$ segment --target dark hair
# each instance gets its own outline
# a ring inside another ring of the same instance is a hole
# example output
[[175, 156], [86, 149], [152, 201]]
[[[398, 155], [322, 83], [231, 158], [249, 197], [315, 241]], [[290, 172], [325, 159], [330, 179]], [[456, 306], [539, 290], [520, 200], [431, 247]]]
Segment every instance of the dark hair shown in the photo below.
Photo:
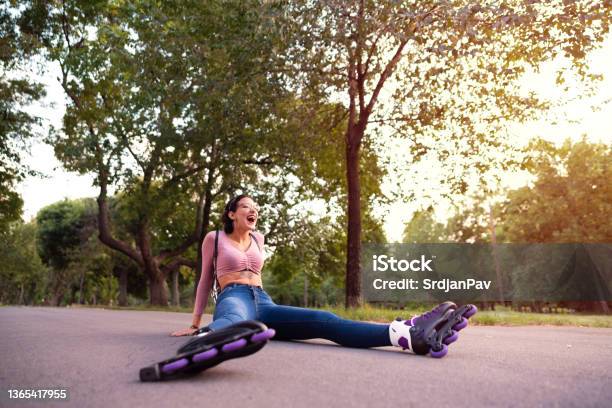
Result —
[[239, 201], [244, 198], [249, 196], [245, 194], [240, 194], [229, 201], [226, 205], [221, 219], [223, 223], [223, 228], [226, 234], [231, 234], [234, 229], [234, 225], [233, 221], [229, 216], [229, 212], [236, 212]]

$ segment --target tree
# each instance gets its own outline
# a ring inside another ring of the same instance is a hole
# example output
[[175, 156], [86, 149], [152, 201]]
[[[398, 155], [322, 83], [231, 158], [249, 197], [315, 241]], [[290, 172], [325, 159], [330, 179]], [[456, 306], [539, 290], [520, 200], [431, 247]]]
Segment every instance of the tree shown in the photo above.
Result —
[[[501, 204], [500, 218], [505, 240], [509, 242], [526, 243], [609, 243], [612, 239], [612, 223], [610, 215], [612, 211], [612, 188], [609, 181], [612, 176], [612, 148], [609, 144], [589, 143], [584, 137], [578, 142], [565, 141], [560, 147], [540, 139], [534, 140], [527, 148], [527, 156], [523, 165], [537, 178], [532, 184], [508, 193], [506, 201]], [[609, 291], [604, 270], [597, 271], [593, 266], [591, 256], [584, 247], [579, 246], [572, 258], [574, 266], [564, 265], [567, 270], [564, 274], [567, 292], [563, 305], [577, 310], [609, 313]], [[538, 272], [537, 261], [516, 272], [514, 277], [520, 288], [528, 292], [542, 290], [546, 293], [551, 293], [550, 288], [561, 289], [557, 281], [550, 282], [543, 277], [534, 284], [533, 274]], [[541, 308], [540, 304], [536, 301], [535, 308]]]
[[[612, 237], [610, 219], [612, 192], [608, 181], [612, 175], [610, 168], [612, 150], [610, 146], [602, 143], [590, 143], [584, 138], [577, 142], [565, 141], [560, 147], [541, 139], [533, 140], [524, 150], [523, 167], [535, 176], [535, 181], [524, 187], [508, 191], [500, 202], [492, 207], [488, 205], [492, 197], [486, 193], [471, 198], [472, 204], [448, 219], [445, 229], [446, 239], [451, 242], [490, 243], [495, 244], [492, 232], [494, 227], [497, 243], [608, 243]], [[512, 295], [516, 298], [535, 299], [529, 306], [536, 310], [541, 310], [544, 299], [555, 293], [559, 296], [559, 275], [542, 274], [560, 260], [567, 260], [567, 251], [569, 247], [551, 246], [550, 250], [540, 254], [540, 246], [522, 247], [528, 250], [518, 254], [512, 251], [518, 246], [507, 246], [495, 255], [497, 279], [512, 287]], [[594, 291], [601, 289], [605, 295], [606, 287], [585, 261], [585, 247], [579, 247], [569, 264], [559, 264], [559, 271], [569, 268], [566, 276], [574, 281], [564, 287], [571, 289], [568, 299], [593, 299]], [[606, 302], [576, 301], [560, 303], [577, 310], [609, 311]], [[429, 222], [413, 224], [417, 227], [417, 234], [428, 235], [440, 227]], [[511, 265], [512, 273], [500, 269], [500, 265]], [[516, 257], [529, 255], [527, 261]]]
[[8, 229], [0, 233], [0, 239], [2, 243], [0, 247], [0, 278], [2, 282], [0, 286], [0, 303], [17, 304], [37, 304], [43, 300], [47, 283], [47, 270], [41, 261], [37, 251], [36, 238], [37, 227], [35, 222], [24, 224], [19, 221], [10, 225]]
[[[516, 82], [528, 65], [537, 68], [541, 62], [563, 54], [570, 58], [578, 72], [584, 77], [588, 74], [582, 58], [597, 45], [608, 31], [612, 8], [611, 1], [561, 2], [522, 1], [480, 2], [439, 0], [431, 2], [412, 1], [355, 1], [328, 0], [317, 2], [303, 1], [290, 3], [273, 16], [291, 44], [285, 61], [295, 89], [299, 89], [305, 99], [343, 96], [347, 119], [345, 135], [346, 180], [348, 188], [348, 228], [346, 284], [346, 306], [359, 304], [360, 288], [361, 192], [360, 177], [360, 155], [363, 144], [373, 136], [366, 132], [373, 122], [391, 124], [412, 140], [412, 157], [418, 159], [432, 146], [445, 142], [438, 152], [447, 161], [454, 156], [465, 160], [472, 159], [470, 168], [481, 171], [497, 164], [494, 155], [484, 153], [504, 146], [500, 135], [504, 119], [524, 119], [547, 106], [532, 95], [525, 97], [520, 95]], [[468, 185], [460, 174], [450, 179], [455, 189], [464, 192]], [[386, 91], [394, 95], [389, 105], [385, 106], [380, 96]]]
[[610, 202], [612, 194], [607, 181], [611, 174], [610, 165], [611, 151], [610, 146], [600, 143], [590, 143], [584, 138], [576, 143], [568, 139], [559, 147], [543, 139], [534, 139], [523, 151], [522, 168], [528, 171], [535, 177], [535, 181], [523, 187], [505, 192], [499, 203], [491, 206], [487, 204], [492, 198], [490, 194], [483, 193], [471, 198], [472, 204], [467, 208], [461, 209], [446, 222], [447, 238], [453, 242], [491, 242], [491, 223], [495, 228], [498, 242], [515, 243], [570, 243], [574, 242], [589, 243], [597, 242], [604, 243], [610, 240], [610, 223], [608, 215], [612, 209]]
[[[148, 277], [151, 304], [167, 305], [166, 277], [179, 265], [191, 263], [182, 256], [195, 243], [201, 241], [209, 226], [213, 209], [218, 211], [228, 194], [255, 184], [261, 177], [260, 168], [274, 163], [268, 156], [271, 146], [264, 143], [274, 131], [275, 120], [269, 108], [274, 105], [280, 88], [266, 66], [274, 49], [272, 38], [258, 19], [256, 2], [164, 2], [144, 0], [136, 2], [31, 2], [21, 17], [22, 30], [36, 36], [51, 61], [59, 63], [63, 75], [59, 79], [70, 100], [62, 131], [54, 133], [50, 139], [58, 157], [68, 170], [94, 174], [100, 190], [98, 198], [98, 221], [100, 240], [109, 247], [124, 254], [138, 264]], [[188, 234], [176, 239], [172, 248], [155, 249], [152, 225], [154, 219], [161, 220], [169, 209], [166, 198], [180, 200], [192, 207], [192, 227]], [[132, 197], [135, 224], [132, 230], [133, 244], [115, 237], [108, 207], [108, 189], [121, 188]], [[283, 165], [277, 164], [275, 185], [282, 189]]]
[[[194, 266], [186, 256], [193, 243], [201, 242], [229, 196], [238, 191], [246, 191], [255, 197], [274, 218], [266, 224], [272, 244], [281, 231], [276, 227], [298, 216], [286, 210], [313, 191], [328, 195], [337, 190], [337, 174], [330, 171], [336, 164], [303, 153], [328, 137], [315, 123], [328, 127], [338, 121], [333, 109], [308, 116], [313, 125], [301, 129], [288, 115], [289, 109], [299, 106], [299, 99], [288, 91], [270, 65], [282, 45], [260, 18], [258, 2], [224, 2], [222, 8], [219, 4], [195, 2], [166, 3], [144, 0], [127, 4], [66, 2], [34, 3], [22, 14], [23, 31], [36, 35], [51, 60], [59, 63], [62, 71], [61, 83], [70, 100], [62, 129], [49, 139], [66, 168], [83, 173], [94, 173], [100, 186], [98, 223], [102, 242], [136, 262], [148, 277], [151, 303], [167, 304], [166, 278], [181, 265]], [[129, 237], [120, 238], [108, 204], [108, 190], [119, 188], [130, 204]], [[191, 229], [179, 231], [166, 241], [159, 233], [169, 229], [177, 213], [184, 214], [184, 206], [191, 208]]]
[[[101, 264], [100, 259], [92, 260], [101, 252], [94, 250], [87, 251], [87, 256], [81, 257], [96, 229], [96, 219], [95, 202], [91, 199], [82, 199], [80, 200], [64, 200], [45, 207], [39, 211], [36, 218], [38, 227], [37, 234], [37, 244], [39, 255], [45, 265], [49, 267], [49, 275], [47, 292], [51, 305], [58, 305], [70, 289], [75, 286], [79, 288], [81, 299], [86, 275], [92, 264]], [[89, 258], [89, 262], [82, 261]]]
[[538, 178], [532, 185], [508, 192], [506, 201], [502, 204], [501, 219], [505, 240], [509, 242], [528, 243], [608, 243], [612, 241], [612, 187], [610, 183], [612, 176], [612, 149], [611, 145], [588, 143], [584, 137], [581, 141], [573, 143], [569, 140], [559, 147], [540, 139], [534, 141], [525, 149], [529, 152], [525, 162], [525, 167]]
[[499, 217], [501, 209], [498, 205], [491, 205], [493, 195], [491, 191], [485, 191], [470, 197], [470, 204], [464, 207], [455, 207], [456, 213], [447, 220], [445, 231], [448, 242], [479, 243], [494, 243], [492, 231], [495, 230], [496, 242], [504, 242], [503, 233], [500, 224], [501, 221]]
[[446, 232], [445, 225], [434, 220], [433, 207], [430, 207], [425, 210], [417, 211], [406, 225], [403, 234], [402, 242], [407, 243], [433, 243], [446, 242]]
[[274, 299], [285, 304], [292, 304], [305, 305], [304, 300], [308, 299], [308, 287], [315, 288], [326, 278], [338, 276], [341, 272], [334, 253], [337, 249], [338, 238], [342, 239], [342, 231], [327, 217], [316, 221], [303, 220], [295, 224], [288, 232], [283, 241], [277, 244], [272, 257], [267, 263], [264, 275], [266, 288]]
[[29, 145], [29, 141], [35, 134], [34, 126], [39, 122], [39, 118], [27, 112], [26, 107], [44, 96], [44, 91], [41, 85], [17, 74], [25, 65], [29, 59], [31, 49], [26, 38], [22, 38], [16, 24], [16, 19], [11, 12], [8, 0], [1, 0], [0, 5], [0, 232], [8, 232], [9, 224], [20, 219], [22, 210], [23, 201], [15, 189], [15, 185], [32, 171], [23, 163], [20, 152]]

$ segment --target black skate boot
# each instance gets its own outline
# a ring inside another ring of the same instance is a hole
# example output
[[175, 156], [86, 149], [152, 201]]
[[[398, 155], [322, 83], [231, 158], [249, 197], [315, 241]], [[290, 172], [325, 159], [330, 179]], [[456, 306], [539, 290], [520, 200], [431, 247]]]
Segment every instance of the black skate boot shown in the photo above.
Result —
[[449, 345], [458, 339], [458, 332], [467, 326], [469, 318], [477, 312], [477, 308], [473, 305], [466, 305], [459, 307], [452, 302], [444, 302], [430, 311], [409, 320], [396, 319], [389, 327], [390, 338], [392, 344], [422, 355], [430, 354], [433, 358], [441, 358], [447, 354]]
[[176, 356], [140, 370], [140, 381], [153, 381], [171, 379], [186, 374], [193, 374], [210, 368], [230, 359], [247, 356], [259, 351], [275, 334], [274, 329], [270, 329], [263, 323], [256, 321], [243, 321], [223, 329], [213, 331], [201, 329], [197, 332], [197, 336], [178, 349]]

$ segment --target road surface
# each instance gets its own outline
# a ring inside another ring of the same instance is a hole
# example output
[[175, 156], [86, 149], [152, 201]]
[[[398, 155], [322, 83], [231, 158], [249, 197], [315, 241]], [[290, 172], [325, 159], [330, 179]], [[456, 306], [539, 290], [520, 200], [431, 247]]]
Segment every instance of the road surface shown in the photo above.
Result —
[[[0, 372], [1, 406], [116, 407], [184, 406], [209, 407], [402, 407], [423, 406], [432, 407], [517, 406], [612, 407], [612, 329], [564, 327], [504, 327], [470, 326], [464, 330], [445, 358], [439, 359], [412, 355], [392, 347], [365, 350], [344, 348], [327, 341], [289, 342], [273, 341], [255, 355], [229, 361], [193, 377], [162, 383], [141, 383], [138, 378], [139, 368], [171, 356], [188, 338], [169, 338], [168, 332], [190, 325], [191, 315], [182, 313], [110, 310], [81, 308], [1, 307], [0, 312]], [[8, 389], [27, 389], [32, 388], [68, 388], [70, 400], [59, 402], [8, 401]]]

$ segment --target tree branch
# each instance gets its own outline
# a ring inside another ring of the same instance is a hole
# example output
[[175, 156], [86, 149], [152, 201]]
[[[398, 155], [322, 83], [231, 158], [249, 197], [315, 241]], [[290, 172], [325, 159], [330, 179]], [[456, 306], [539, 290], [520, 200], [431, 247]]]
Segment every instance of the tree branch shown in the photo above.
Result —
[[358, 89], [357, 88], [359, 103], [359, 110], [360, 116], [362, 115], [364, 110], [365, 104], [365, 91], [364, 87], [365, 81], [365, 77], [362, 58], [363, 49], [362, 48], [362, 29], [364, 9], [364, 0], [360, 0], [357, 19], [356, 48], [357, 70], [356, 80]]
[[197, 268], [197, 263], [196, 261], [180, 257], [175, 259], [171, 262], [161, 267], [165, 274], [168, 274], [176, 270], [181, 266], [187, 266], [193, 269]]
[[171, 250], [162, 251], [157, 255], [156, 260], [160, 262], [166, 259], [176, 257], [184, 252], [195, 243], [197, 242], [201, 234], [203, 217], [203, 210], [205, 203], [205, 199], [207, 186], [202, 192], [199, 197], [196, 212], [196, 224], [193, 232], [177, 247]]
[[99, 177], [100, 185], [100, 193], [97, 200], [98, 206], [98, 221], [99, 237], [100, 241], [109, 247], [118, 251], [126, 255], [137, 263], [141, 268], [144, 264], [144, 262], [141, 254], [128, 244], [113, 237], [110, 230], [110, 219], [107, 200], [107, 174], [105, 169], [101, 169]]
[[375, 103], [376, 103], [379, 94], [384, 84], [395, 68], [401, 57], [404, 48], [408, 40], [404, 38], [400, 43], [392, 59], [386, 66], [381, 75], [373, 92], [369, 102], [366, 108], [366, 114], [365, 118], [367, 121], [367, 118], [372, 111]]
[[269, 157], [264, 157], [266, 158], [260, 159], [259, 160], [253, 159], [243, 160], [243, 164], [266, 165], [264, 166], [274, 165], [274, 161]]

